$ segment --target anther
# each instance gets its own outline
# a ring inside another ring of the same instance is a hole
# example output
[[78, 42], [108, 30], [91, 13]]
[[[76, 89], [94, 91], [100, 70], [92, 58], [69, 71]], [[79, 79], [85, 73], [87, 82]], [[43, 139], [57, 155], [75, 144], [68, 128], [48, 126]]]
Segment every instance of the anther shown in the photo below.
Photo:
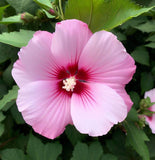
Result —
[[76, 84], [76, 80], [75, 77], [72, 77], [68, 78], [64, 80], [63, 81], [64, 86], [61, 87], [64, 89], [66, 89], [66, 91], [72, 91], [73, 93], [73, 89], [74, 89]]

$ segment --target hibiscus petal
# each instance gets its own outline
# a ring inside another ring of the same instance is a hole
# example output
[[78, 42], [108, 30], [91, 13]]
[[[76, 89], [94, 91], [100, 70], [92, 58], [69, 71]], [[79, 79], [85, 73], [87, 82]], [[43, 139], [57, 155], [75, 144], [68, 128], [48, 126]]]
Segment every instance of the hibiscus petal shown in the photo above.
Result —
[[120, 84], [115, 84], [117, 83], [113, 84], [115, 83], [106, 83], [106, 85], [107, 85], [116, 91], [124, 100], [124, 101], [128, 108], [127, 107], [128, 111], [128, 113], [131, 108], [133, 104], [133, 102], [132, 102], [130, 97], [127, 93], [125, 89], [125, 86]]
[[28, 74], [26, 73], [22, 64], [20, 60], [18, 60], [14, 63], [12, 71], [12, 75], [19, 87], [22, 87], [23, 85], [28, 83], [31, 82], [31, 81]]
[[62, 92], [58, 92], [56, 82], [46, 81], [37, 81], [28, 84], [23, 87], [19, 90], [19, 92], [17, 100], [17, 105], [20, 112], [22, 112], [23, 117], [26, 122], [27, 123], [32, 126], [35, 131], [40, 134], [48, 138], [49, 138], [53, 139], [61, 134], [64, 130], [66, 125], [68, 124], [72, 124], [72, 121], [70, 113], [70, 97]]
[[92, 34], [87, 25], [87, 24], [84, 23], [78, 20], [66, 20], [56, 24], [56, 30], [54, 34], [53, 33], [52, 48], [52, 52], [55, 57], [60, 65], [65, 66], [66, 66], [78, 63], [79, 57], [85, 45], [89, 39]]
[[18, 55], [19, 55], [19, 58], [14, 65], [12, 72], [13, 77], [18, 85], [20, 87], [21, 87], [29, 82], [37, 80], [48, 80], [55, 77], [55, 70], [57, 69], [57, 65], [55, 63], [51, 52], [52, 34], [48, 32], [44, 31], [39, 31], [35, 33], [33, 37], [29, 42], [27, 46], [22, 48], [21, 49]]
[[[155, 134], [155, 115], [154, 115], [150, 118], [146, 116], [145, 117], [147, 122], [149, 126], [152, 131], [153, 134]], [[154, 108], [155, 108], [155, 107], [154, 106]]]
[[110, 83], [127, 84], [131, 79], [135, 71], [136, 67], [134, 64], [135, 63], [133, 59], [126, 51], [122, 44], [118, 41], [116, 36], [109, 32], [105, 31], [101, 31], [94, 34], [93, 34], [91, 38], [90, 38], [83, 51], [79, 61], [79, 69], [83, 69], [88, 71], [90, 76], [90, 80], [95, 82]]
[[145, 93], [144, 98], [150, 97], [151, 101], [154, 102], [155, 102], [155, 88], [146, 92]]
[[[145, 116], [146, 120], [148, 123], [152, 131], [152, 133], [154, 133], [155, 135], [155, 114], [153, 114], [152, 117]], [[155, 89], [151, 89], [153, 90], [150, 90], [146, 92], [145, 93], [144, 98], [150, 97], [151, 101], [151, 102], [155, 102]], [[155, 104], [149, 108], [150, 110], [155, 112]]]
[[77, 94], [73, 93], [73, 95], [71, 99], [71, 115], [73, 122], [75, 126], [81, 133], [85, 133], [90, 135], [91, 136], [101, 136], [105, 134], [110, 130], [113, 125], [124, 120], [126, 118], [127, 114], [127, 107], [124, 102], [124, 101], [121, 96], [114, 91], [114, 90], [107, 86], [103, 84], [97, 83], [88, 83], [87, 86], [85, 90], [82, 94]]

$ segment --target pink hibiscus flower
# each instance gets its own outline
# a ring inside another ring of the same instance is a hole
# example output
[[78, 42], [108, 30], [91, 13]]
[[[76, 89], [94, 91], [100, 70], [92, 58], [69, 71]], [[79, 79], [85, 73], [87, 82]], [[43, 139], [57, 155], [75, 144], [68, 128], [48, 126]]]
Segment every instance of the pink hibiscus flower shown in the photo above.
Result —
[[[155, 135], [155, 114], [153, 114], [152, 117], [146, 116], [145, 115], [146, 120], [152, 131], [152, 133], [154, 133]], [[155, 88], [149, 91], [145, 92], [144, 98], [145, 98], [149, 97], [152, 103], [155, 102]], [[149, 110], [155, 112], [155, 103], [153, 106], [149, 107]]]
[[52, 34], [45, 31], [37, 31], [26, 47], [21, 48], [19, 54], [19, 58], [14, 65], [12, 72], [13, 77], [20, 88], [17, 99], [17, 105], [19, 110], [22, 114], [25, 121], [32, 126], [35, 131], [44, 136], [52, 139], [60, 135], [64, 130], [66, 125], [70, 124], [74, 124], [77, 129], [82, 133], [88, 134], [91, 136], [100, 136], [106, 134], [111, 128], [115, 124], [122, 121], [126, 118], [128, 112], [132, 106], [132, 102], [125, 90], [125, 85], [131, 80], [136, 68], [133, 58], [128, 54], [123, 46], [112, 33], [106, 31], [102, 31], [92, 34], [87, 25], [79, 20], [66, 20], [56, 24], [56, 31]]

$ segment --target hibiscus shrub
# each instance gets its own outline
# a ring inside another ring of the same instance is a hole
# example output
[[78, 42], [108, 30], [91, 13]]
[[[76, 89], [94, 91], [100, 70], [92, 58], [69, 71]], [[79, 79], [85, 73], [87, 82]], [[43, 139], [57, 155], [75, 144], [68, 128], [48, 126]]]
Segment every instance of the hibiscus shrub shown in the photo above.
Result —
[[1, 0], [0, 3], [0, 160], [142, 160], [155, 160], [155, 134], [155, 63], [154, 53], [155, 43], [155, 17], [154, 0], [83, 0], [14, 0]]

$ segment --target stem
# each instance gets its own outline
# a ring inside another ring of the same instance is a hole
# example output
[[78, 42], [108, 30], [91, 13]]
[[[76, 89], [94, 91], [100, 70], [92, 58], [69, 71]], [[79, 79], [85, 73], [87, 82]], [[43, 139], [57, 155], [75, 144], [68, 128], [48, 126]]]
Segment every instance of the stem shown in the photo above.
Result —
[[61, 0], [59, 0], [59, 4], [60, 12], [62, 20], [64, 20], [64, 16], [62, 6]]

